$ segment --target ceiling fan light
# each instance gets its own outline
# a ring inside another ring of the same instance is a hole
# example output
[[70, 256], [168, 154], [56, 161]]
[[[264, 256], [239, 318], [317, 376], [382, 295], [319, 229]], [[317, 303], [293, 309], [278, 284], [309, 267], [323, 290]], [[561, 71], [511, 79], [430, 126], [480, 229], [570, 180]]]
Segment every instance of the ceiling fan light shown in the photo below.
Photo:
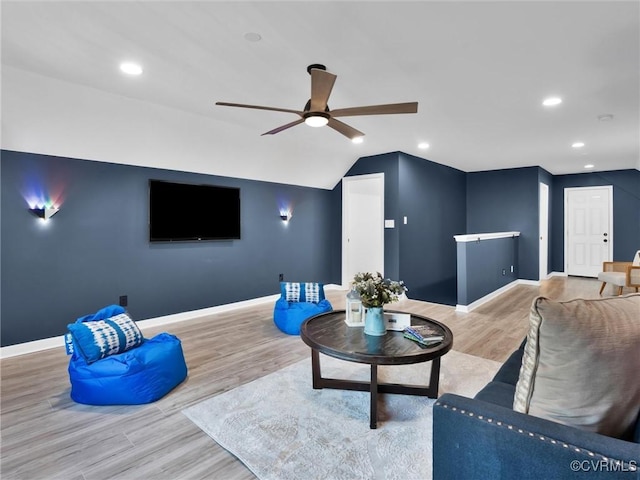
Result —
[[327, 125], [329, 120], [328, 117], [321, 115], [310, 115], [305, 118], [305, 122], [308, 126], [315, 127], [321, 127]]

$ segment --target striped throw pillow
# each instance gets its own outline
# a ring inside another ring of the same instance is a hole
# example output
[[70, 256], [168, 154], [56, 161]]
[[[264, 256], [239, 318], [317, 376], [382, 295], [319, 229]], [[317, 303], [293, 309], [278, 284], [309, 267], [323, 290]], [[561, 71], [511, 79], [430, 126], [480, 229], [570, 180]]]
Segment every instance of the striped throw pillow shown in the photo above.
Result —
[[308, 283], [292, 282], [281, 282], [281, 296], [288, 302], [299, 302], [318, 303], [325, 299], [324, 291], [322, 283], [306, 282]]
[[73, 338], [73, 344], [89, 364], [108, 356], [121, 353], [141, 345], [144, 340], [142, 333], [137, 325], [126, 313], [124, 313], [102, 320], [71, 323], [67, 327]]

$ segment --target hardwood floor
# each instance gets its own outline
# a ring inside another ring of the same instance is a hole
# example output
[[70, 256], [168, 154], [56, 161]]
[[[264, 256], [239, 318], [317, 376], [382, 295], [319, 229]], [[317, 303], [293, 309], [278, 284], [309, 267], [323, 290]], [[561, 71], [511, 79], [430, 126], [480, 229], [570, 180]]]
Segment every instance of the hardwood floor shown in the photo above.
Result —
[[[302, 359], [310, 359], [310, 350], [298, 337], [283, 334], [273, 325], [271, 303], [186, 321], [144, 331], [145, 336], [150, 337], [161, 331], [168, 331], [181, 338], [189, 372], [188, 379], [164, 398], [150, 405], [99, 407], [76, 404], [69, 397], [68, 360], [63, 347], [1, 360], [1, 448], [0, 473], [3, 480], [64, 479], [69, 480], [120, 479], [254, 479], [253, 474], [180, 413], [183, 408], [277, 370]], [[393, 308], [432, 317], [448, 325], [454, 333], [454, 350], [502, 362], [519, 344], [527, 333], [530, 302], [538, 295], [560, 300], [598, 297], [599, 283], [594, 279], [554, 277], [537, 286], [519, 285], [470, 313], [455, 313], [455, 308], [407, 299], [395, 304]], [[336, 310], [344, 307], [345, 290], [327, 290], [327, 295]]]

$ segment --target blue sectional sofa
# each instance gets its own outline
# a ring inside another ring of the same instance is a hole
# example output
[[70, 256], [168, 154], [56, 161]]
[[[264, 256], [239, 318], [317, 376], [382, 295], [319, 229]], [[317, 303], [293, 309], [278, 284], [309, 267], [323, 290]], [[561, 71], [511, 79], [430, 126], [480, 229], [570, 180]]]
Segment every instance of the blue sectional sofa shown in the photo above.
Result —
[[[439, 480], [468, 479], [533, 479], [537, 480], [558, 479], [640, 479], [640, 419], [630, 426], [619, 439], [514, 410], [514, 400], [528, 341], [533, 341], [531, 330], [527, 338], [502, 366], [491, 382], [484, 387], [473, 399], [451, 394], [443, 394], [434, 405], [433, 418], [433, 478]], [[627, 305], [632, 324], [634, 313], [636, 324], [640, 326], [638, 297]], [[637, 403], [637, 384], [640, 380], [640, 370], [637, 377], [623, 386]], [[640, 343], [636, 343], [637, 351], [630, 349], [627, 357], [629, 365], [640, 360]], [[610, 327], [616, 323], [617, 317], [608, 318]], [[601, 308], [602, 304], [588, 304], [587, 308]], [[550, 342], [540, 333], [539, 343]], [[598, 381], [587, 374], [588, 383]], [[631, 345], [638, 341], [637, 330]]]

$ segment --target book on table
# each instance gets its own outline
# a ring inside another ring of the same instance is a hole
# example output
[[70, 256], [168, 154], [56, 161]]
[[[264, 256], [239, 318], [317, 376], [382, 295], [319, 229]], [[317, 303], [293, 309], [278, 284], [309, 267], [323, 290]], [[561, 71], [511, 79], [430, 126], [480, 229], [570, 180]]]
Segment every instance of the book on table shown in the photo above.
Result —
[[445, 338], [441, 331], [429, 325], [413, 325], [405, 328], [403, 332], [404, 337], [422, 344], [425, 345], [433, 345], [441, 342]]

